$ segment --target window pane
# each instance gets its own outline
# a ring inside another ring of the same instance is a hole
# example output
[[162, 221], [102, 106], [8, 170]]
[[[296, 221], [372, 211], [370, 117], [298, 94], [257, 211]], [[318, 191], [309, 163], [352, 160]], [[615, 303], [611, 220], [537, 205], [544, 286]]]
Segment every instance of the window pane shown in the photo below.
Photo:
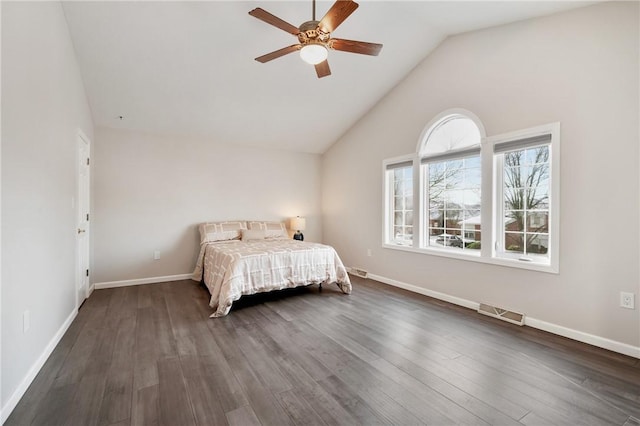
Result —
[[430, 235], [435, 236], [436, 236], [440, 235], [444, 233], [444, 229], [442, 228], [430, 228]]
[[547, 233], [549, 229], [548, 225], [549, 221], [549, 215], [548, 211], [532, 211], [527, 213], [527, 232], [543, 233]]
[[396, 211], [394, 214], [394, 224], [395, 226], [399, 226], [403, 225], [403, 212], [401, 211]]
[[465, 169], [464, 174], [464, 188], [481, 188], [481, 168], [471, 168], [469, 169]]
[[479, 189], [468, 189], [463, 191], [463, 196], [464, 204], [465, 208], [478, 208], [479, 210], [481, 200], [480, 193]]
[[480, 231], [481, 183], [480, 156], [476, 156], [430, 163], [428, 165], [429, 209], [430, 207], [428, 227], [438, 229], [429, 231], [430, 236], [429, 245], [437, 245], [455, 249], [464, 249], [465, 241], [464, 233], [468, 232], [472, 237], [468, 239], [469, 243], [475, 242], [474, 235]]
[[445, 207], [448, 209], [459, 209], [463, 207], [464, 203], [464, 191], [460, 190], [450, 190], [446, 192], [446, 203]]
[[514, 210], [512, 211], [505, 211], [504, 224], [505, 231], [524, 231], [524, 219], [525, 215], [524, 211], [520, 210]]
[[406, 209], [408, 210], [412, 210], [413, 208], [413, 197], [411, 196], [407, 196], [405, 199]]
[[548, 250], [548, 241], [549, 239], [548, 234], [528, 234], [527, 241], [526, 249], [527, 253], [540, 254], [547, 254]]
[[438, 194], [430, 197], [429, 204], [429, 208], [432, 209], [443, 209], [444, 207], [444, 201], [443, 196], [442, 194]]
[[465, 231], [463, 242], [464, 240], [465, 249], [474, 250], [481, 250], [481, 233], [478, 231]]
[[510, 188], [514, 188], [527, 187], [528, 179], [531, 173], [531, 167], [527, 166], [516, 166], [514, 167], [505, 167], [504, 174], [504, 182], [506, 187]]
[[402, 169], [400, 169], [404, 171], [403, 176], [404, 179], [408, 181], [412, 181], [413, 177], [413, 168], [411, 167], [406, 167]]
[[402, 210], [404, 207], [404, 198], [402, 197], [395, 197], [394, 202], [394, 210]]
[[436, 163], [431, 163], [428, 165], [429, 173], [429, 188], [436, 187], [440, 187], [444, 188], [445, 184], [444, 179], [446, 172], [444, 163], [440, 162]]
[[412, 245], [412, 223], [405, 222], [408, 218], [412, 220], [413, 208], [413, 167], [409, 166], [393, 169], [388, 171], [386, 176], [389, 181], [389, 187], [393, 189], [389, 203], [391, 207], [391, 216], [387, 218], [389, 229], [389, 235], [390, 243], [405, 245]]
[[424, 143], [420, 151], [421, 155], [425, 155], [446, 152], [450, 150], [455, 150], [480, 144], [481, 140], [481, 136], [477, 125], [470, 119], [461, 115], [452, 115], [443, 119], [430, 129], [428, 138]]
[[528, 164], [544, 163], [548, 163], [549, 157], [549, 147], [545, 145], [545, 146], [538, 147], [526, 149], [525, 154], [525, 162]]
[[465, 158], [465, 168], [475, 168], [479, 169], [481, 166], [480, 157], [478, 154], [477, 156], [469, 157]]
[[527, 209], [549, 209], [549, 193], [548, 186], [540, 186], [535, 188], [529, 188], [527, 191]]
[[413, 224], [413, 213], [412, 211], [408, 211], [405, 213], [404, 220], [404, 224], [408, 226], [412, 226]]
[[503, 192], [504, 198], [504, 210], [519, 210], [524, 209], [526, 202], [526, 190], [523, 188], [512, 188], [506, 187]]
[[548, 252], [549, 238], [549, 197], [550, 177], [549, 146], [541, 146], [505, 153], [503, 157], [504, 162], [503, 177], [504, 222], [502, 228], [504, 232], [504, 249], [508, 252], [543, 255]]
[[504, 244], [506, 251], [520, 253], [524, 253], [524, 233], [517, 233], [505, 232], [504, 237]]
[[463, 210], [446, 210], [445, 213], [446, 224], [444, 225], [448, 228], [453, 228], [457, 229], [461, 228], [461, 223], [463, 215]]
[[449, 160], [444, 163], [446, 163], [446, 167], [448, 171], [457, 171], [462, 169], [463, 167], [463, 160], [461, 159], [456, 159], [454, 160]]

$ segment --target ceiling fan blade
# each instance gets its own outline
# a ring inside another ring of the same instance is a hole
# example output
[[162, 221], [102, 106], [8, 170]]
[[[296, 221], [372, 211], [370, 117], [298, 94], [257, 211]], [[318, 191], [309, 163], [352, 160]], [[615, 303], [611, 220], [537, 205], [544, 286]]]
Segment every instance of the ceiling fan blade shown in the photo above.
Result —
[[376, 56], [378, 55], [383, 46], [382, 44], [371, 43], [351, 40], [339, 39], [330, 39], [328, 44], [330, 48], [337, 50], [354, 53]]
[[300, 30], [296, 27], [268, 12], [261, 8], [256, 8], [247, 13], [250, 15], [265, 22], [294, 35], [299, 35]]
[[295, 45], [292, 45], [255, 58], [256, 61], [263, 63], [265, 63], [272, 60], [293, 52], [298, 50], [302, 47], [299, 43]]
[[360, 6], [355, 2], [351, 0], [337, 0], [321, 20], [318, 25], [319, 28], [326, 33], [331, 33], [349, 16]]
[[319, 78], [325, 77], [331, 75], [331, 73], [329, 65], [327, 60], [323, 60], [325, 61], [319, 63], [315, 65], [315, 69], [318, 77]]

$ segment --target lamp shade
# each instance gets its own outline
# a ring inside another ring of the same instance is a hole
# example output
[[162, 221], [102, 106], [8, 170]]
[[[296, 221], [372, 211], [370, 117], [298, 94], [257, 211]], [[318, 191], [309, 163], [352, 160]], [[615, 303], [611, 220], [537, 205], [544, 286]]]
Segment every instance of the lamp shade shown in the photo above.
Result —
[[305, 230], [306, 223], [306, 219], [303, 217], [296, 216], [298, 217], [291, 218], [290, 223], [290, 228], [293, 230], [300, 231]]
[[306, 62], [310, 64], [315, 65], [320, 63], [327, 59], [328, 55], [328, 51], [323, 45], [319, 44], [306, 44], [300, 51], [300, 57]]

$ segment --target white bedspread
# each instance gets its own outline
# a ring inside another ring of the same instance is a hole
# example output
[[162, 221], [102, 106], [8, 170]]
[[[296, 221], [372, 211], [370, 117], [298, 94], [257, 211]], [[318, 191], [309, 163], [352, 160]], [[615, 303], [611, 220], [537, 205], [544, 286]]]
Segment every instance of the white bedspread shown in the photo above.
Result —
[[192, 279], [201, 282], [204, 273], [204, 282], [211, 294], [210, 306], [216, 310], [210, 317], [220, 317], [228, 314], [233, 302], [246, 295], [307, 285], [336, 282], [341, 290], [347, 294], [351, 293], [351, 285], [349, 277], [341, 260], [333, 247], [321, 244], [285, 239], [273, 239], [275, 240], [229, 241], [203, 244]]

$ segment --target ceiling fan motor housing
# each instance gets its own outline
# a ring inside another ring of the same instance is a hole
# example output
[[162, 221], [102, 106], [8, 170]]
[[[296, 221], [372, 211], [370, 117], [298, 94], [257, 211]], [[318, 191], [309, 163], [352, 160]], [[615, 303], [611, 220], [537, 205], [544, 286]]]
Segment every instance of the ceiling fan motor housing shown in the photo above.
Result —
[[297, 36], [299, 41], [302, 45], [311, 44], [324, 44], [328, 41], [330, 37], [330, 33], [326, 33], [318, 27], [319, 21], [312, 20], [305, 22], [298, 27], [300, 31]]

